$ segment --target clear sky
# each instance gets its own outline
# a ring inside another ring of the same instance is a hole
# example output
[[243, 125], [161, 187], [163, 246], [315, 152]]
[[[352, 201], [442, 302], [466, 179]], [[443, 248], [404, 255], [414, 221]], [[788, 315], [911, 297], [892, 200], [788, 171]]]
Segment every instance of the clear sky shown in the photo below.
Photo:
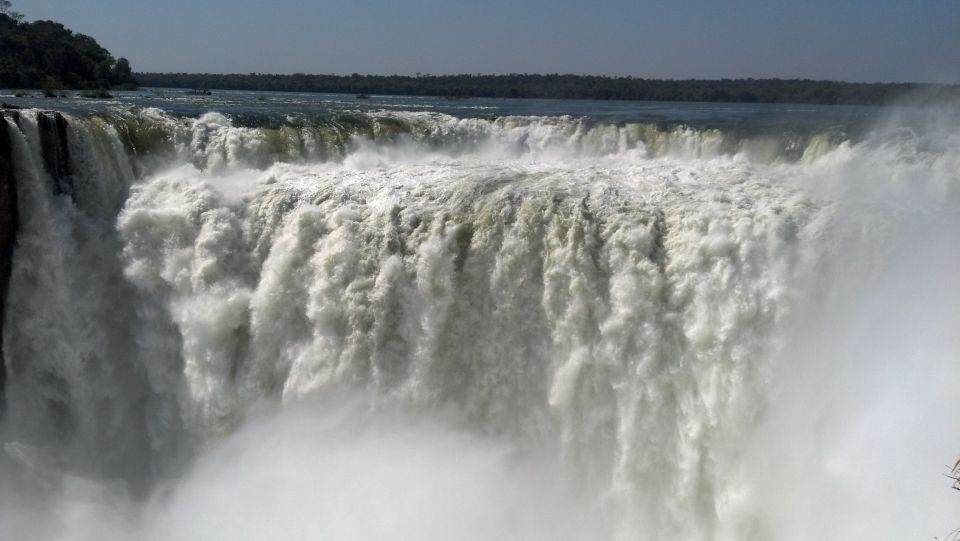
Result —
[[859, 81], [915, 81], [960, 82], [960, 0], [591, 0], [276, 0], [272, 2], [248, 0], [13, 0], [14, 8], [32, 19], [52, 19], [95, 38], [117, 56], [127, 56], [135, 71], [410, 74], [489, 73], [566, 73], [639, 76], [649, 78], [794, 77]]

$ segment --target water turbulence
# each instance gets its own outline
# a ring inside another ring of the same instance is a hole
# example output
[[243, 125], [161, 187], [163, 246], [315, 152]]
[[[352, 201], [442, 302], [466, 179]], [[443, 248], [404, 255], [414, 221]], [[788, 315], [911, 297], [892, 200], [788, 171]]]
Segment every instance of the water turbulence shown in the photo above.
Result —
[[2, 325], [4, 418], [0, 464], [0, 524], [17, 538], [58, 539], [759, 539], [837, 539], [942, 535], [955, 526], [939, 474], [957, 445], [949, 381], [956, 381], [960, 290], [956, 285], [960, 135], [955, 128], [880, 128], [855, 142], [836, 134], [757, 137], [725, 131], [553, 117], [456, 118], [432, 113], [352, 113], [242, 125], [217, 112], [189, 119], [145, 109], [86, 116], [29, 110], [5, 115], [0, 136], [0, 282], [5, 314]]

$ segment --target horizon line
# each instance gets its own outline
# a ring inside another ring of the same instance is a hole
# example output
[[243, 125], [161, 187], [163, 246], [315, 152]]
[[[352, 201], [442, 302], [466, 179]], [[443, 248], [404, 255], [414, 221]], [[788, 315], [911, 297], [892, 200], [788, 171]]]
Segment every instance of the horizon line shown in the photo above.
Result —
[[349, 78], [354, 77], [400, 77], [413, 79], [428, 78], [463, 77], [507, 77], [514, 76], [537, 77], [566, 77], [674, 82], [711, 82], [734, 81], [771, 81], [828, 83], [855, 85], [886, 85], [960, 87], [960, 82], [920, 81], [872, 81], [868, 82], [833, 79], [816, 79], [805, 77], [735, 77], [713, 78], [694, 78], [648, 77], [629, 75], [608, 75], [565, 73], [539, 73], [519, 72], [497, 73], [457, 73], [437, 74], [425, 73], [405, 74], [349, 73], [351, 74], [327, 73], [289, 72], [285, 73], [275, 72], [240, 72], [166, 71], [136, 70], [132, 74], [157, 75], [208, 75], [231, 76], [274, 76], [291, 77], [296, 76]]

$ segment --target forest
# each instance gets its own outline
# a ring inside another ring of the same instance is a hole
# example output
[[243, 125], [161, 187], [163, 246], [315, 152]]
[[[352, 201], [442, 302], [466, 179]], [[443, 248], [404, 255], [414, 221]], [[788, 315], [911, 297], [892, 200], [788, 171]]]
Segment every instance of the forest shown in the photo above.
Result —
[[174, 88], [275, 91], [436, 96], [454, 98], [482, 97], [487, 98], [532, 98], [725, 102], [799, 103], [812, 104], [883, 105], [906, 99], [927, 103], [960, 101], [960, 85], [945, 85], [902, 83], [854, 83], [800, 79], [760, 79], [670, 80], [561, 74], [455, 75], [314, 75], [300, 73], [288, 75], [254, 73], [242, 74], [135, 73], [140, 86]]
[[93, 38], [70, 30], [59, 23], [48, 21], [23, 22], [19, 14], [9, 10], [9, 2], [0, 2], [0, 88], [17, 89], [29, 89], [42, 88], [47, 92], [68, 89], [88, 90], [118, 88], [132, 88], [136, 86], [129, 61], [124, 58], [116, 59]]

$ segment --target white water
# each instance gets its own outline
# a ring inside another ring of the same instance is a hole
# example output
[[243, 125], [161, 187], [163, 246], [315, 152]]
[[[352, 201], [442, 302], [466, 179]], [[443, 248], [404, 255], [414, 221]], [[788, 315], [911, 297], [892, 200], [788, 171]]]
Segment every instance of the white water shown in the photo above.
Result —
[[344, 139], [337, 154], [311, 130], [234, 128], [220, 115], [178, 122], [151, 110], [144, 114], [163, 129], [166, 152], [129, 159], [114, 125], [103, 121], [70, 119], [74, 196], [54, 196], [43, 166], [35, 115], [27, 113], [13, 134], [22, 222], [7, 313], [7, 456], [1, 465], [0, 519], [18, 538], [297, 539], [886, 539], [943, 536], [960, 523], [943, 472], [959, 446], [955, 419], [960, 288], [956, 287], [960, 142], [955, 130], [916, 133], [878, 128], [875, 139], [832, 147], [815, 137], [797, 162], [780, 163], [773, 143], [743, 142], [726, 154], [721, 134], [680, 129], [641, 137], [643, 126], [590, 126], [571, 119], [457, 120], [436, 115], [402, 114], [405, 132]]

